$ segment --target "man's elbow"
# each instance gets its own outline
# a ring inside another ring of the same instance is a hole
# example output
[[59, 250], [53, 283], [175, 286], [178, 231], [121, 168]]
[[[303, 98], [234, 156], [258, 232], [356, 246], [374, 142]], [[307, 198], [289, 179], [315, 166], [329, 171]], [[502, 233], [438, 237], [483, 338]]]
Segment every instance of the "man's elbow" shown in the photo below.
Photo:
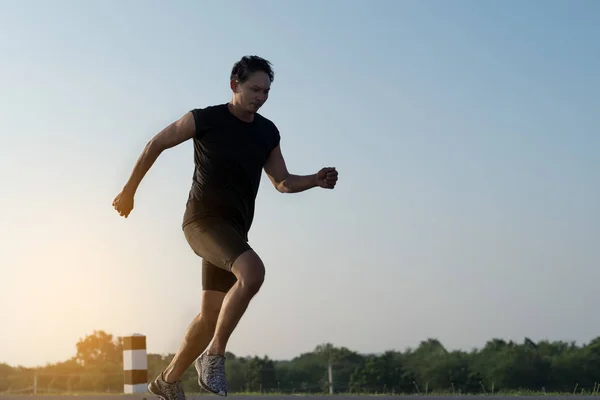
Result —
[[275, 187], [278, 192], [283, 193], [291, 193], [291, 189], [288, 184], [288, 176], [287, 176], [282, 179], [278, 181], [273, 182]]
[[277, 184], [276, 189], [281, 193], [290, 193], [292, 192], [290, 188], [283, 183], [278, 185]]

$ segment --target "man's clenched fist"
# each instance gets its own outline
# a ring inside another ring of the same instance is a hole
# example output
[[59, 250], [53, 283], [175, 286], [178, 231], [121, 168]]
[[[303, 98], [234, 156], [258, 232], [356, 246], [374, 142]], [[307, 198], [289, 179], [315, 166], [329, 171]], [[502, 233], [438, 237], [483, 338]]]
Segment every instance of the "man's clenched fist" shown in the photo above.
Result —
[[338, 173], [335, 167], [325, 167], [318, 172], [316, 177], [318, 186], [328, 189], [333, 189], [335, 186], [338, 179]]
[[116, 197], [113, 201], [112, 205], [121, 216], [128, 217], [134, 206], [134, 195], [125, 191], [121, 191]]

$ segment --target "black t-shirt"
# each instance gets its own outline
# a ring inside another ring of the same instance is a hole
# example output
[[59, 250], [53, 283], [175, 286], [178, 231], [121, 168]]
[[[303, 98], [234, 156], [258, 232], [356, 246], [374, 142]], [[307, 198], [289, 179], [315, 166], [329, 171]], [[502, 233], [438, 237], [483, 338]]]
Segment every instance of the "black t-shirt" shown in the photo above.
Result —
[[192, 185], [190, 190], [183, 221], [183, 226], [192, 221], [207, 217], [219, 217], [230, 223], [246, 237], [253, 221], [255, 206], [255, 200], [259, 187], [263, 167], [272, 150], [279, 145], [280, 135], [276, 125], [263, 116], [256, 114], [253, 122], [244, 122], [231, 113], [225, 103], [204, 108], [191, 110], [196, 123], [196, 135], [193, 139], [195, 166]]

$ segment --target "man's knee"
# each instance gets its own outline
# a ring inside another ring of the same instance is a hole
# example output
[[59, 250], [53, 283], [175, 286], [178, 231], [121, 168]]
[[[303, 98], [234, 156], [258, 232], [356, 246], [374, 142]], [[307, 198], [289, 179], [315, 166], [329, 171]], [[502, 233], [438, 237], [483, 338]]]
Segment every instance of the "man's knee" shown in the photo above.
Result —
[[259, 256], [252, 250], [249, 250], [240, 255], [233, 264], [232, 271], [236, 276], [241, 285], [247, 290], [252, 293], [258, 292], [264, 281], [265, 275], [265, 268], [263, 263]]

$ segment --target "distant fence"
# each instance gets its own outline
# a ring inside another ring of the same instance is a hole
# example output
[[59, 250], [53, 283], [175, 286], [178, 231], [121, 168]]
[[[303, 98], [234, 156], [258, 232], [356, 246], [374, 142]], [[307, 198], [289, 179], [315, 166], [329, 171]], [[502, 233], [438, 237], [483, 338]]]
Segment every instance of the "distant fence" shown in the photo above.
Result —
[[[38, 396], [42, 395], [44, 399], [49, 400], [49, 396], [77, 395], [79, 398], [97, 395], [148, 395], [147, 385], [141, 383], [137, 392], [127, 391], [126, 373], [88, 374], [68, 374], [34, 373], [27, 372], [14, 374], [0, 377], [0, 397], [4, 398], [14, 395], [16, 400], [23, 400], [28, 396]], [[289, 390], [281, 390], [277, 387], [260, 387], [256, 392], [265, 394], [274, 393], [302, 394], [323, 392], [322, 385], [304, 383], [300, 387]], [[198, 385], [195, 377], [190, 381], [186, 382], [186, 392], [190, 394], [207, 395]], [[247, 393], [245, 390], [237, 393]], [[232, 396], [236, 391], [231, 391]]]
[[[124, 378], [122, 373], [92, 374], [61, 374], [39, 373], [32, 374], [28, 373], [14, 374], [0, 378], [0, 394], [30, 394], [34, 395], [39, 394], [92, 393], [98, 392], [107, 393], [118, 393], [123, 392], [124, 382]], [[114, 389], [106, 388], [106, 382], [110, 380], [120, 385], [119, 389], [112, 385]], [[101, 386], [105, 387], [100, 391], [94, 388]]]

